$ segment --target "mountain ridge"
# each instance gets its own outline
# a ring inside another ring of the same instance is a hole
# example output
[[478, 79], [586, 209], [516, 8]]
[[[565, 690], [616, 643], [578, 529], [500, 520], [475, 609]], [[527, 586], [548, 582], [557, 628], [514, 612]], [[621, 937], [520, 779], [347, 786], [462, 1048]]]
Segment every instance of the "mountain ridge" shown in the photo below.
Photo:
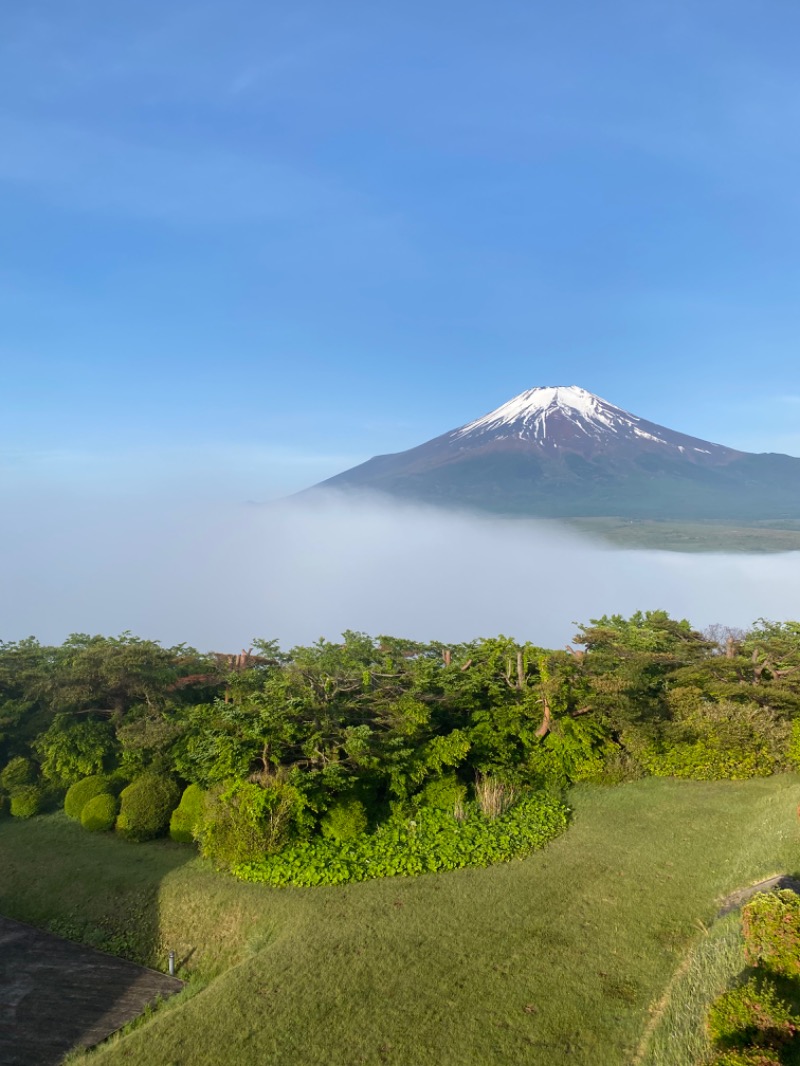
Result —
[[577, 386], [542, 386], [527, 390], [486, 414], [403, 452], [376, 456], [325, 481], [315, 488], [368, 489], [409, 500], [504, 514], [549, 517], [759, 521], [800, 519], [800, 459], [776, 453], [749, 453], [675, 431], [622, 409]]

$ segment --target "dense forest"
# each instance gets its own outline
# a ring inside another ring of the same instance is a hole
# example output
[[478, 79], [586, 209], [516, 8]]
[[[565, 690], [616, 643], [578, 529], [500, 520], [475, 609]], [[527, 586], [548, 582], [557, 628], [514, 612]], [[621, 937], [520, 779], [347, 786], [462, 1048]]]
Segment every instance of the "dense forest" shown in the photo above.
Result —
[[116, 831], [134, 841], [167, 833], [179, 841], [196, 841], [202, 853], [240, 876], [272, 883], [310, 884], [491, 862], [525, 853], [566, 827], [566, 786], [583, 780], [612, 784], [647, 775], [710, 779], [764, 776], [800, 762], [800, 623], [759, 621], [747, 632], [716, 626], [703, 633], [661, 611], [599, 618], [579, 628], [570, 647], [553, 651], [499, 636], [450, 646], [347, 632], [339, 643], [325, 641], [283, 652], [275, 642], [260, 641], [241, 655], [205, 654], [183, 645], [169, 648], [126, 634], [116, 638], [74, 635], [58, 647], [31, 640], [0, 644], [0, 812], [24, 818], [61, 806], [90, 831]]

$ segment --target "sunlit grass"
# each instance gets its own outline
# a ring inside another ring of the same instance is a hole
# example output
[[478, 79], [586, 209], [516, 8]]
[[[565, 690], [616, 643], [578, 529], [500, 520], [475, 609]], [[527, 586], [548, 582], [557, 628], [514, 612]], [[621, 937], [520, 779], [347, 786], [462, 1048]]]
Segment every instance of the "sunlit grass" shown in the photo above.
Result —
[[[174, 946], [189, 973], [220, 974], [193, 997], [155, 1013], [151, 1020], [89, 1056], [95, 1064], [262, 1063], [296, 1066], [394, 1063], [398, 1066], [579, 1063], [608, 1066], [632, 1063], [655, 1009], [689, 949], [707, 939], [699, 923], [710, 929], [721, 898], [736, 887], [799, 865], [795, 810], [800, 799], [800, 781], [789, 776], [745, 782], [706, 783], [647, 780], [615, 788], [582, 788], [573, 793], [574, 820], [566, 834], [522, 862], [411, 879], [390, 879], [336, 888], [278, 890], [235, 883], [167, 845], [138, 846], [90, 836], [54, 818], [0, 827], [0, 849], [13, 854], [11, 869], [0, 866], [0, 911], [39, 922], [49, 912], [81, 910], [102, 925], [109, 910], [124, 909], [146, 881], [158, 891], [153, 919], [157, 952]], [[118, 894], [115, 905], [101, 901], [113, 876]], [[61, 855], [53, 877], [44, 848]], [[125, 869], [141, 883], [129, 897]], [[665, 1030], [666, 1047], [680, 1039]], [[661, 1057], [654, 1064], [690, 1061]], [[73, 877], [65, 900], [61, 885]]]

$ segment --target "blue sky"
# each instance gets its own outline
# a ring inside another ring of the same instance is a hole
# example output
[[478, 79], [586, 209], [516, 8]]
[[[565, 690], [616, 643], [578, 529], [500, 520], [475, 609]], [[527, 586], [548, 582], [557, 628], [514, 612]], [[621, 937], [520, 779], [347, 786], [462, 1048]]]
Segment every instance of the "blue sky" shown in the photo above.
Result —
[[796, 61], [800, 8], [789, 0], [623, 0], [564, 2], [257, 3], [33, 0], [4, 6], [0, 18], [0, 474], [14, 492], [63, 491], [111, 499], [159, 485], [258, 501], [300, 488], [377, 453], [403, 449], [478, 416], [527, 387], [576, 383], [650, 420], [745, 449], [800, 452], [800, 139], [800, 70]]

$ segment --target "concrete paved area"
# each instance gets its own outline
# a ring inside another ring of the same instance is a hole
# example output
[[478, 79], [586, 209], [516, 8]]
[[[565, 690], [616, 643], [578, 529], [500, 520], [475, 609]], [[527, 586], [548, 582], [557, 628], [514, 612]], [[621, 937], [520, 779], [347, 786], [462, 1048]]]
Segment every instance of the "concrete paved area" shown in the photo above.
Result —
[[149, 1003], [179, 991], [183, 984], [179, 980], [82, 946], [0, 916], [0, 1062], [5, 1066], [56, 1066], [69, 1050], [77, 1046], [93, 1046], [142, 1012]]

